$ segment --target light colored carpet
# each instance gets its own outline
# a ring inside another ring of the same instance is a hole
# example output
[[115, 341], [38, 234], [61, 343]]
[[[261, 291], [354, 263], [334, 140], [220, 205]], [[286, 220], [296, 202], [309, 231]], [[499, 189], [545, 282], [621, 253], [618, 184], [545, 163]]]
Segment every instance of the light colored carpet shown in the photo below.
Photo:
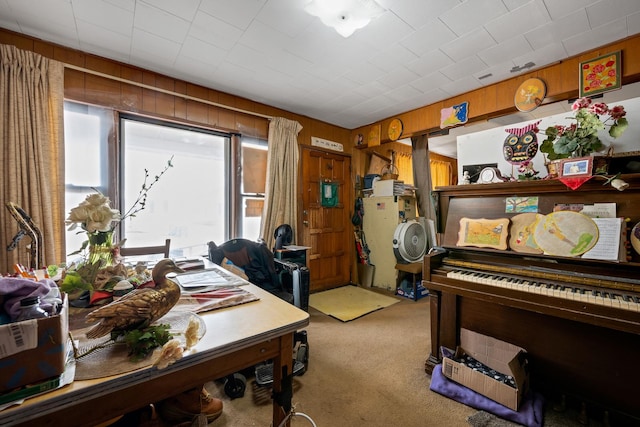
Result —
[[350, 321], [391, 305], [400, 302], [398, 298], [385, 295], [368, 290], [355, 286], [346, 286], [310, 295], [309, 305], [323, 313], [345, 322]]

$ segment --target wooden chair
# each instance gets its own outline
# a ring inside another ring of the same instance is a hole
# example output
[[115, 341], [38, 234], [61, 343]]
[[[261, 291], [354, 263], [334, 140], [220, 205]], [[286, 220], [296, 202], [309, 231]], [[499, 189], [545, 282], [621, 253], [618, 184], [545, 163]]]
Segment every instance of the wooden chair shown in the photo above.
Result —
[[124, 258], [125, 257], [141, 256], [148, 255], [163, 254], [164, 258], [169, 258], [170, 249], [170, 245], [171, 239], [166, 239], [164, 245], [155, 246], [135, 247], [120, 247], [120, 256]]

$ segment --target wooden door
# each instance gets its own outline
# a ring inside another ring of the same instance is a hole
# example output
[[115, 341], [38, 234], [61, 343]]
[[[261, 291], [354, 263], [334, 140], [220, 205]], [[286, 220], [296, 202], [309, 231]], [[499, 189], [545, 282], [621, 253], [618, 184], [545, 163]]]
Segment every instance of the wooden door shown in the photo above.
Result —
[[[353, 232], [351, 224], [352, 195], [350, 180], [351, 160], [349, 156], [303, 147], [301, 164], [302, 186], [301, 231], [297, 236], [302, 240], [300, 244], [309, 247], [307, 262], [310, 272], [310, 291], [317, 292], [350, 283], [350, 269], [353, 252]], [[337, 189], [337, 199], [334, 206], [326, 206], [333, 203], [325, 199], [325, 207], [322, 202], [322, 183], [334, 184], [330, 187]]]

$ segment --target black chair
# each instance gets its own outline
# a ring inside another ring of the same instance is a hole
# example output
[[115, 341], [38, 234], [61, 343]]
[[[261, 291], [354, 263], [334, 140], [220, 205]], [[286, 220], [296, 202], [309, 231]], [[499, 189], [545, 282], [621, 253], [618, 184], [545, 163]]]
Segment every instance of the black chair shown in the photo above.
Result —
[[[273, 254], [264, 243], [252, 241], [248, 239], [236, 238], [228, 241], [218, 246], [213, 242], [208, 242], [208, 256], [210, 261], [222, 266], [225, 259], [229, 260], [237, 267], [242, 269], [250, 282], [294, 305], [294, 298], [293, 291], [285, 288], [282, 278], [288, 271], [287, 266], [276, 261]], [[306, 372], [308, 365], [309, 351], [306, 331], [297, 331], [294, 335], [294, 354], [293, 375], [302, 375]], [[229, 398], [243, 397], [246, 387], [246, 376], [240, 373], [236, 373], [227, 377], [224, 389]], [[267, 361], [256, 366], [254, 371], [257, 385], [266, 386], [273, 384], [273, 366], [271, 362]]]

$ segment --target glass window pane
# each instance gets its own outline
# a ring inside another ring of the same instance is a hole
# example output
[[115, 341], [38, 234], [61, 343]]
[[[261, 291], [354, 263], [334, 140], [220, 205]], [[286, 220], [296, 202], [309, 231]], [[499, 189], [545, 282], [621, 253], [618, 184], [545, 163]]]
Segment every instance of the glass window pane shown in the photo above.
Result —
[[[66, 215], [74, 207], [78, 206], [88, 194], [94, 192], [94, 188], [105, 194], [109, 194], [109, 163], [108, 154], [109, 135], [113, 130], [113, 123], [111, 111], [106, 109], [70, 102], [64, 102], [65, 161], [65, 211]], [[77, 227], [74, 231], [66, 231], [66, 255], [78, 251], [83, 243], [87, 239], [85, 231]], [[67, 258], [69, 262], [80, 257], [76, 255]]]
[[[205, 254], [207, 241], [224, 242], [228, 235], [228, 210], [227, 157], [229, 142], [228, 137], [196, 130], [124, 119], [122, 127], [124, 180], [123, 215], [130, 209], [141, 194], [146, 169], [149, 174], [145, 185], [151, 187], [143, 210], [122, 223], [126, 246], [161, 245], [167, 237], [171, 239], [171, 257], [193, 257]], [[171, 157], [173, 165], [156, 183], [155, 178], [165, 167]]]
[[264, 194], [265, 190], [267, 159], [267, 145], [262, 145], [248, 144], [243, 142], [242, 147], [242, 192], [245, 194]]
[[241, 237], [252, 240], [258, 240], [260, 236], [260, 231], [261, 217], [264, 204], [264, 199], [262, 198], [243, 197], [242, 224], [242, 233]]

